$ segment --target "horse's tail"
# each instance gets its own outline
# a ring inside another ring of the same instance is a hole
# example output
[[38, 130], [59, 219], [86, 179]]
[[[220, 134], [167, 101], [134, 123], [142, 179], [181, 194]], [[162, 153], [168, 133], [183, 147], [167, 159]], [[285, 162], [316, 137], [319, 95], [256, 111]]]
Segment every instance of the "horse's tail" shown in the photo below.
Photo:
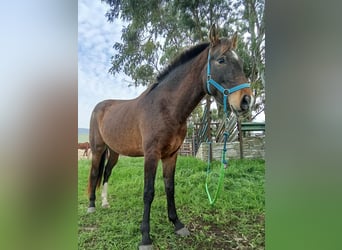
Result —
[[[105, 163], [107, 156], [109, 150], [107, 149], [106, 148], [101, 157], [101, 158], [99, 166], [97, 179], [96, 182], [96, 187], [99, 188], [101, 184], [103, 174], [104, 174]], [[91, 192], [91, 188], [90, 181], [89, 179], [88, 188], [88, 194], [92, 193]]]

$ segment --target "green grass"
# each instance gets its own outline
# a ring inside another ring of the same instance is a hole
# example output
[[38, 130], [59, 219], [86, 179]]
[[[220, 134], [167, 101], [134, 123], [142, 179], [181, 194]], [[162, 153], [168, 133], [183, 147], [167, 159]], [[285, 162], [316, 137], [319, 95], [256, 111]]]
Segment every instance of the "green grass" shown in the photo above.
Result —
[[84, 142], [89, 142], [89, 134], [78, 134], [78, 141], [79, 143]]
[[[264, 198], [264, 180], [265, 164], [263, 160], [230, 160], [230, 166], [225, 171], [225, 177], [222, 192], [214, 206], [210, 206], [206, 195], [204, 186], [206, 174], [206, 163], [191, 157], [179, 157], [177, 162], [176, 179], [176, 202], [178, 215], [191, 232], [190, 236], [183, 238], [174, 234], [173, 226], [167, 219], [166, 201], [163, 183], [161, 167], [158, 168], [155, 186], [155, 195], [151, 211], [151, 235], [155, 249], [264, 249], [265, 245], [264, 224], [265, 203]], [[91, 215], [86, 213], [88, 202], [86, 191], [90, 160], [80, 160], [78, 168], [79, 177], [78, 190], [78, 196], [79, 236], [78, 241], [79, 249], [136, 249], [141, 239], [140, 228], [143, 209], [143, 158], [137, 158], [121, 157], [109, 181], [109, 201], [111, 206], [108, 210], [101, 208], [100, 191], [97, 192], [97, 211]], [[217, 161], [213, 166], [210, 188], [214, 191], [216, 174], [220, 165]]]

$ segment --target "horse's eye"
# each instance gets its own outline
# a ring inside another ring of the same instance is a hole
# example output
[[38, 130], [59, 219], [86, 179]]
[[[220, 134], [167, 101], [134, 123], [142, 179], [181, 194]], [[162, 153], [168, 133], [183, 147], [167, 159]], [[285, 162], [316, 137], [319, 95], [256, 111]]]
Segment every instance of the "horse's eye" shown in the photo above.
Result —
[[220, 64], [221, 64], [225, 63], [225, 59], [224, 58], [220, 58], [216, 61]]

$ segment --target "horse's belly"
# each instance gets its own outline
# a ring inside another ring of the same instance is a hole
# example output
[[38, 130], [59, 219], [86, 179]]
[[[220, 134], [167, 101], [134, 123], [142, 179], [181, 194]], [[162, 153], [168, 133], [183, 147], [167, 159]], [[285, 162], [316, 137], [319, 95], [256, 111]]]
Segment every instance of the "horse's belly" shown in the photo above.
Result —
[[[137, 116], [128, 112], [132, 109], [127, 109], [125, 105], [117, 105], [114, 107], [104, 115], [102, 125], [100, 130], [105, 143], [108, 146], [114, 151], [119, 154], [129, 156], [143, 156], [142, 141], [141, 136], [138, 125]], [[122, 103], [127, 105], [127, 102]]]
[[139, 156], [143, 156], [143, 152], [142, 148], [134, 146], [128, 146], [130, 147], [124, 146], [125, 147], [119, 146], [118, 148], [115, 144], [115, 146], [110, 148], [114, 149], [113, 150], [119, 154], [127, 156], [133, 156], [131, 157]]
[[122, 130], [114, 130], [110, 132], [110, 135], [106, 136], [107, 140], [105, 142], [112, 150], [119, 154], [129, 156], [143, 156], [143, 151], [141, 139], [141, 136], [131, 131], [132, 132], [125, 132]]

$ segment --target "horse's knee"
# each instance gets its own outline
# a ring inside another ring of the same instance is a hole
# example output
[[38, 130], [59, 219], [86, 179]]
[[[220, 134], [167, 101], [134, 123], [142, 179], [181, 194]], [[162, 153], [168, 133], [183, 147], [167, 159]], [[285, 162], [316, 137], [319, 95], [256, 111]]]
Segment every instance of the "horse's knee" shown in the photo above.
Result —
[[152, 203], [152, 202], [154, 198], [155, 193], [154, 188], [152, 189], [146, 189], [144, 192], [144, 197], [143, 195], [144, 203]]
[[174, 187], [173, 183], [167, 182], [165, 182], [165, 191], [168, 196], [174, 196]]

